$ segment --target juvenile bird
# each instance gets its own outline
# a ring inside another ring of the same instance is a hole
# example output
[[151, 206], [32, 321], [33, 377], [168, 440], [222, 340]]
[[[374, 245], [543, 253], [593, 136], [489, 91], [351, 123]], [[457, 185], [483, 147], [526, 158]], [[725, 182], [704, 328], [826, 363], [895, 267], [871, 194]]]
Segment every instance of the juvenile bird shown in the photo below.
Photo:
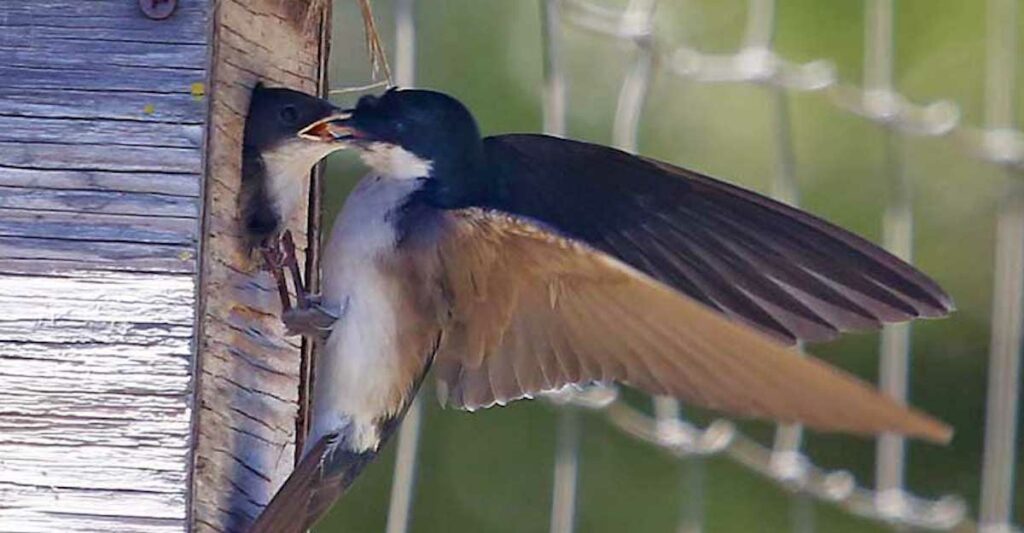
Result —
[[290, 308], [289, 297], [281, 267], [287, 265], [296, 273], [298, 269], [293, 252], [285, 253], [280, 248], [280, 241], [283, 234], [286, 247], [293, 248], [290, 235], [284, 232], [285, 225], [303, 201], [304, 180], [314, 165], [330, 153], [345, 147], [345, 143], [328, 132], [324, 125], [328, 120], [346, 116], [330, 102], [301, 92], [283, 88], [269, 88], [258, 83], [253, 90], [243, 136], [241, 193], [239, 198], [244, 250], [249, 256], [258, 249], [276, 279], [283, 306], [286, 311]]
[[577, 384], [614, 381], [737, 416], [803, 423], [819, 430], [870, 434], [893, 432], [940, 442], [949, 440], [952, 429], [935, 419], [893, 401], [851, 375], [790, 348], [797, 341], [824, 341], [850, 330], [866, 330], [918, 317], [942, 317], [954, 308], [949, 297], [928, 277], [871, 243], [818, 218], [755, 193], [676, 166], [598, 145], [541, 135], [517, 134], [482, 138], [470, 112], [453, 97], [427, 90], [390, 90], [382, 96], [365, 96], [347, 115], [314, 124], [358, 152], [372, 171], [353, 190], [334, 224], [323, 258], [323, 303], [339, 315], [318, 357], [310, 434], [299, 465], [255, 524], [253, 531], [301, 532], [322, 516], [376, 454], [397, 425], [429, 368], [433, 367], [442, 401], [470, 411]]

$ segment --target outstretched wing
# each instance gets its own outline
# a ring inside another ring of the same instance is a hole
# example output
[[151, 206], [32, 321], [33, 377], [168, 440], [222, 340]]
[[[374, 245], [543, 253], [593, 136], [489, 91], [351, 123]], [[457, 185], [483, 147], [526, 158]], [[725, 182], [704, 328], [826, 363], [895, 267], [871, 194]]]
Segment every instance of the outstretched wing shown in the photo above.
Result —
[[755, 193], [688, 170], [602, 146], [541, 135], [514, 135], [493, 136], [485, 140], [487, 157], [499, 180], [495, 192], [479, 205], [539, 221], [562, 234], [581, 241], [727, 315], [754, 326], [786, 342], [829, 340], [841, 331], [875, 329], [885, 322], [946, 315], [953, 308], [950, 298], [928, 277], [875, 245], [825, 221]]
[[441, 227], [440, 259], [452, 317], [434, 363], [442, 395], [453, 405], [470, 409], [498, 404], [567, 385], [599, 381], [620, 381], [651, 393], [668, 395], [730, 414], [809, 424], [813, 428], [870, 434], [889, 431], [945, 442], [951, 430], [940, 422], [895, 402], [842, 371], [786, 347], [762, 333], [731, 320], [623, 262], [523, 218], [492, 210], [468, 208], [446, 212]]

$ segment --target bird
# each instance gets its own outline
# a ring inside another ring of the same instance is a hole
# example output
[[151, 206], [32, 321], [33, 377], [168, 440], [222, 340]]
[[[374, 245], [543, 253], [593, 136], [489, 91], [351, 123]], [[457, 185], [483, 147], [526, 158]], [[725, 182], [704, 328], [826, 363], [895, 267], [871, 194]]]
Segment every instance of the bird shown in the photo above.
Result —
[[[317, 163], [329, 154], [345, 147], [344, 142], [322, 128], [326, 122], [346, 115], [329, 101], [288, 88], [270, 87], [257, 83], [253, 88], [243, 133], [241, 182], [239, 198], [239, 206], [242, 235], [241, 243], [245, 256], [252, 257], [257, 250], [262, 254], [265, 265], [275, 277], [284, 312], [291, 311], [290, 299], [282, 267], [287, 266], [297, 274], [298, 266], [294, 259], [294, 244], [290, 233], [284, 229], [287, 222], [303, 202], [304, 178]], [[298, 290], [301, 299], [305, 291]]]
[[309, 434], [298, 465], [253, 525], [251, 532], [299, 532], [313, 525], [347, 489], [392, 434], [429, 371], [434, 372], [439, 400], [451, 407], [474, 410], [583, 384], [615, 382], [736, 416], [802, 423], [814, 429], [869, 435], [891, 432], [945, 444], [953, 435], [949, 425], [892, 399], [857, 378], [813, 357], [803, 357], [794, 345], [831, 340], [843, 332], [878, 329], [885, 323], [946, 316], [955, 309], [951, 298], [935, 281], [872, 243], [811, 214], [701, 173], [597, 144], [538, 134], [508, 134], [483, 137], [470, 111], [454, 97], [432, 90], [391, 88], [381, 95], [367, 95], [338, 117], [315, 123], [318, 130], [357, 152], [370, 171], [353, 189], [334, 223], [323, 257], [321, 305], [337, 316], [317, 356]]

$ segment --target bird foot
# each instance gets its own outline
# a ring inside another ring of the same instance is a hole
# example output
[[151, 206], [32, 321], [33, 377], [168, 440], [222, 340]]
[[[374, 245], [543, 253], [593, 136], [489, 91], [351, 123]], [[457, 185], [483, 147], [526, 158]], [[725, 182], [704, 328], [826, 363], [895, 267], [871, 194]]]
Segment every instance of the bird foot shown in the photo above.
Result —
[[291, 309], [291, 302], [285, 274], [283, 268], [286, 262], [286, 253], [282, 251], [279, 239], [275, 238], [270, 238], [260, 247], [260, 251], [263, 257], [266, 269], [271, 273], [275, 280], [283, 312]]
[[324, 341], [329, 335], [334, 324], [340, 316], [340, 309], [331, 309], [321, 303], [321, 299], [319, 295], [310, 294], [306, 289], [298, 265], [293, 238], [290, 232], [286, 230], [281, 237], [281, 246], [283, 254], [283, 265], [287, 267], [291, 275], [296, 292], [296, 307], [288, 307], [283, 309], [282, 320], [286, 326], [288, 335], [299, 335]]
[[286, 327], [288, 335], [300, 335], [322, 341], [330, 335], [334, 324], [340, 317], [340, 310], [330, 308], [320, 303], [319, 298], [311, 295], [308, 301], [308, 306], [292, 308], [282, 314], [282, 320]]

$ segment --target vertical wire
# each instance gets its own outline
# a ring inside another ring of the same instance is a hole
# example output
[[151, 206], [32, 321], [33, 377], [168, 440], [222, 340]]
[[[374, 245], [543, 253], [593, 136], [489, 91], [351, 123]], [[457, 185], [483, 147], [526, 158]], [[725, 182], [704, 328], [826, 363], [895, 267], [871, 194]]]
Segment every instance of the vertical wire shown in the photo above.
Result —
[[[619, 94], [613, 125], [613, 145], [632, 154], [638, 152], [639, 127], [654, 71], [655, 53], [653, 38], [653, 18], [657, 5], [657, 0], [631, 0], [625, 12], [623, 19], [634, 26], [628, 33], [636, 36], [634, 40], [637, 46], [631, 66], [623, 81]], [[703, 519], [704, 459], [697, 454], [683, 459], [680, 464], [682, 480], [682, 497], [678, 533], [700, 533], [703, 529]], [[667, 396], [658, 396], [653, 399], [654, 414], [661, 433], [665, 434], [670, 431], [670, 426], [678, 421], [681, 415], [679, 401]]]
[[[579, 464], [579, 452], [582, 430], [581, 413], [574, 406], [566, 405], [559, 410], [556, 431], [556, 447], [553, 477], [550, 533], [570, 533], [574, 531]], [[542, 0], [543, 75], [544, 79], [543, 102], [543, 126], [546, 133], [563, 137], [566, 132], [566, 88], [562, 54], [560, 0]]]
[[[771, 197], [796, 207], [799, 202], [799, 189], [796, 179], [796, 162], [789, 103], [790, 98], [784, 87], [772, 84], [765, 86], [772, 96], [776, 143], [776, 169], [771, 186]], [[799, 424], [778, 425], [775, 433], [772, 451], [773, 460], [782, 473], [792, 475], [802, 475], [801, 449], [803, 438], [803, 427]], [[751, 0], [748, 15], [746, 46], [750, 48], [769, 49], [773, 45], [776, 21], [774, 0]], [[791, 531], [798, 533], [812, 533], [815, 529], [814, 503], [806, 494], [796, 493], [789, 497], [789, 510]]]
[[564, 136], [566, 132], [566, 88], [562, 54], [560, 0], [542, 0], [543, 72], [544, 85], [543, 96], [543, 126], [546, 133], [559, 136]]
[[[883, 218], [883, 247], [908, 263], [912, 262], [913, 235], [913, 216], [910, 186], [901, 152], [902, 142], [897, 133], [888, 128], [884, 134], [885, 146], [885, 162], [889, 187], [888, 199]], [[908, 396], [909, 362], [911, 348], [910, 323], [884, 325], [880, 339], [880, 356], [879, 385], [881, 391], [903, 403]], [[905, 439], [899, 435], [888, 433], [880, 436], [877, 442], [876, 487], [882, 500], [879, 504], [896, 506], [895, 511], [902, 505], [906, 454]]]
[[619, 95], [613, 125], [613, 145], [625, 151], [636, 153], [638, 146], [638, 133], [640, 121], [648, 94], [653, 71], [655, 55], [652, 31], [653, 15], [657, 4], [657, 0], [632, 0], [626, 10], [624, 19], [635, 25], [639, 36], [636, 40], [637, 48], [629, 71], [625, 76]]
[[[1024, 190], [1018, 176], [1011, 175], [999, 210], [996, 234], [995, 278], [993, 292], [993, 319], [991, 337], [980, 511], [980, 532], [1011, 531], [1017, 414], [1020, 379], [1022, 328], [1024, 322]], [[1014, 98], [1016, 70], [1017, 24], [1017, 0], [988, 0], [985, 128], [988, 132], [996, 132], [1012, 128], [1014, 124]]]
[[556, 432], [556, 451], [553, 483], [550, 528], [551, 533], [571, 533], [575, 526], [576, 499], [579, 465], [579, 449], [582, 431], [582, 418], [578, 408], [567, 404], [560, 409]]
[[[409, 408], [399, 430], [395, 463], [388, 511], [386, 533], [404, 533], [408, 531], [411, 522], [415, 491], [417, 459], [423, 416], [423, 405], [422, 394], [417, 394]], [[395, 64], [395, 81], [399, 87], [412, 87], [415, 82], [415, 57], [416, 51], [414, 5], [414, 0], [398, 0], [395, 9]]]
[[992, 335], [990, 352], [985, 440], [982, 470], [982, 483], [979, 528], [982, 533], [1012, 531], [1010, 524], [1012, 511], [1018, 389], [1020, 376], [1020, 354], [1024, 316], [1022, 312], [1024, 257], [1024, 188], [1021, 183], [1011, 180], [999, 211], [996, 234], [996, 259]]
[[680, 521], [677, 529], [678, 533], [699, 533], [703, 532], [704, 516], [704, 494], [706, 459], [698, 455], [687, 458], [682, 461], [682, 481], [683, 489], [682, 494], [683, 498]]
[[775, 27], [774, 13], [775, 7], [775, 0], [749, 0], [748, 5], [746, 27], [744, 33], [743, 48], [757, 48], [766, 49], [771, 46]]
[[892, 86], [893, 58], [893, 5], [892, 0], [866, 0], [865, 29], [864, 85], [870, 90], [890, 90]]
[[395, 8], [395, 80], [398, 85], [407, 87], [415, 84], [416, 45], [415, 8], [415, 0], [397, 0]]
[[[703, 532], [704, 512], [704, 482], [705, 458], [697, 454], [683, 457], [680, 463], [681, 473], [681, 496], [680, 517], [676, 533], [699, 533]], [[670, 434], [680, 419], [681, 413], [679, 402], [672, 397], [664, 396], [654, 397], [653, 407], [659, 434]]]
[[417, 461], [419, 438], [421, 432], [423, 415], [422, 397], [418, 394], [410, 406], [399, 431], [395, 465], [391, 489], [387, 519], [386, 533], [404, 533], [408, 531], [411, 523], [415, 491]]
[[1016, 71], [1016, 58], [1017, 36], [1016, 32], [1017, 14], [1016, 0], [989, 0], [987, 10], [987, 33], [985, 101], [985, 128], [990, 129], [1008, 129], [1014, 126], [1015, 103], [1014, 98]]
[[[799, 204], [799, 190], [796, 178], [796, 165], [789, 105], [789, 97], [784, 88], [773, 85], [767, 88], [774, 95], [773, 103], [776, 132], [776, 170], [771, 187], [772, 197], [795, 207]], [[783, 424], [778, 426], [775, 433], [772, 451], [773, 460], [782, 460], [776, 466], [782, 473], [792, 475], [801, 475], [803, 467], [801, 451], [803, 439], [803, 427], [799, 424]], [[791, 530], [795, 533], [812, 533], [815, 529], [815, 517], [813, 501], [804, 493], [795, 493], [789, 497]], [[803, 351], [802, 345], [798, 348]]]
[[[897, 256], [909, 262], [912, 254], [913, 236], [913, 218], [908, 180], [904, 168], [902, 155], [903, 143], [897, 132], [887, 124], [884, 133], [884, 165], [886, 180], [890, 190], [882, 223], [883, 247]], [[864, 81], [866, 98], [888, 103], [893, 86], [894, 50], [894, 6], [892, 0], [867, 0], [865, 16], [865, 36]], [[888, 432], [878, 438], [876, 446], [876, 474], [877, 504], [884, 513], [900, 514], [904, 506], [905, 438]], [[906, 402], [909, 374], [910, 328], [908, 324], [884, 325], [881, 333], [879, 349], [879, 384], [881, 391], [900, 402]], [[888, 113], [888, 108], [875, 108]]]

